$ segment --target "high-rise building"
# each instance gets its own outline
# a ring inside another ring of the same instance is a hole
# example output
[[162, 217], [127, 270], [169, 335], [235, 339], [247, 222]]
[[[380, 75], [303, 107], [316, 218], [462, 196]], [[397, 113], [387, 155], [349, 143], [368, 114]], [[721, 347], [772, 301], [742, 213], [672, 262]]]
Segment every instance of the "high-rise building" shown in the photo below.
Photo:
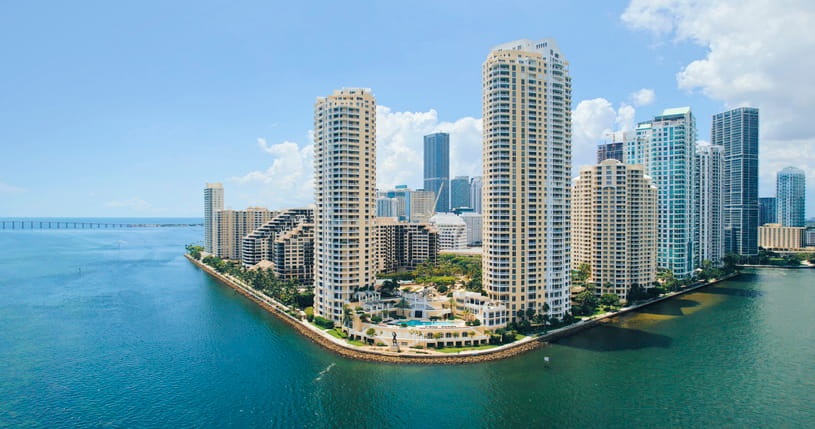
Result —
[[450, 208], [453, 209], [466, 207], [471, 209], [470, 194], [470, 180], [468, 176], [457, 176], [451, 180], [451, 197]]
[[777, 202], [775, 197], [760, 197], [759, 200], [759, 225], [761, 225], [773, 223], [777, 223]]
[[504, 44], [493, 48], [482, 67], [483, 161], [483, 287], [489, 297], [507, 305], [512, 321], [522, 317], [527, 309], [561, 318], [570, 310], [570, 287], [571, 109], [571, 82], [568, 63], [552, 39], [536, 41], [521, 40]]
[[434, 192], [425, 190], [416, 190], [409, 193], [409, 214], [408, 221], [416, 223], [427, 223], [434, 212], [434, 204], [436, 201], [436, 195]]
[[424, 190], [433, 192], [439, 196], [435, 208], [435, 212], [449, 212], [450, 206], [449, 156], [449, 134], [445, 133], [435, 133], [424, 136]]
[[677, 278], [687, 278], [692, 275], [694, 267], [693, 232], [694, 220], [693, 175], [696, 134], [695, 119], [689, 107], [665, 109], [651, 121], [640, 123], [636, 130], [636, 137], [625, 144], [626, 164], [642, 164], [658, 189], [658, 250], [657, 263], [659, 268], [671, 270]]
[[705, 144], [696, 146], [694, 177], [694, 197], [696, 206], [694, 212], [694, 240], [695, 262], [696, 266], [701, 266], [702, 261], [708, 260], [716, 264], [720, 263], [725, 254], [725, 231], [723, 227], [724, 185], [725, 159], [723, 146]]
[[[377, 217], [394, 217], [399, 218], [399, 212], [400, 200], [396, 198], [387, 197], [386, 195], [379, 195], [385, 193], [378, 193], [377, 200], [376, 198], [377, 211], [376, 213]], [[404, 200], [400, 201], [404, 204]]]
[[459, 215], [464, 222], [465, 222], [467, 234], [467, 246], [480, 246], [482, 243], [482, 229], [483, 231], [482, 215], [475, 212], [464, 212]]
[[278, 213], [270, 220], [263, 225], [244, 237], [242, 241], [242, 263], [247, 268], [252, 267], [265, 261], [269, 263], [265, 268], [271, 268], [278, 279], [286, 281], [295, 281], [301, 284], [311, 285], [313, 281], [314, 210], [310, 208], [301, 208], [297, 209], [287, 209]]
[[743, 255], [756, 255], [758, 251], [759, 206], [758, 199], [758, 159], [759, 113], [757, 108], [742, 107], [714, 115], [712, 119], [711, 144], [724, 146], [724, 206], [723, 210], [724, 216], [725, 252]]
[[355, 288], [373, 286], [377, 269], [375, 225], [376, 151], [376, 101], [369, 89], [350, 88], [335, 91], [331, 96], [317, 98], [314, 110], [314, 180], [315, 200], [314, 285], [315, 289], [314, 314], [341, 324], [343, 316], [343, 306], [350, 302]]
[[[383, 217], [396, 217], [400, 221], [408, 221], [410, 213], [410, 195], [413, 191], [406, 186], [408, 185], [397, 185], [394, 189], [385, 191], [378, 191], [378, 200], [386, 199], [390, 199], [389, 207], [383, 207], [381, 214], [380, 213], [378, 204], [377, 215]], [[384, 215], [390, 213], [390, 216], [386, 216]]]
[[794, 167], [787, 167], [777, 173], [776, 195], [777, 201], [777, 220], [780, 225], [787, 227], [805, 227], [805, 175], [804, 171]]
[[597, 148], [597, 162], [598, 164], [607, 159], [615, 159], [621, 162], [625, 161], [624, 154], [625, 142], [634, 138], [634, 134], [629, 132], [614, 132], [606, 135], [606, 140], [599, 144]]
[[414, 270], [420, 264], [424, 262], [435, 264], [437, 260], [439, 248], [439, 233], [437, 229], [428, 224], [410, 223], [400, 222], [390, 218], [380, 218], [376, 220], [377, 234], [377, 249], [378, 271], [384, 273], [392, 273], [401, 270]]
[[221, 183], [207, 183], [204, 192], [204, 250], [210, 253], [217, 254], [216, 243], [217, 232], [216, 230], [215, 213], [220, 210], [224, 210], [224, 190]]
[[470, 196], [472, 208], [475, 212], [480, 214], [482, 211], [482, 176], [476, 176], [471, 179], [470, 186]]
[[598, 165], [581, 168], [579, 177], [573, 181], [572, 234], [573, 264], [588, 264], [591, 270], [588, 281], [594, 284], [598, 295], [613, 293], [625, 300], [633, 284], [645, 288], [651, 287], [656, 275], [657, 189], [646, 174], [642, 165], [626, 165], [615, 159], [608, 159]]
[[245, 210], [220, 210], [215, 213], [215, 223], [216, 227], [215, 242], [216, 256], [223, 259], [236, 260], [241, 260], [243, 253], [242, 246], [244, 237], [259, 228], [276, 214], [265, 208], [257, 207], [250, 207]]

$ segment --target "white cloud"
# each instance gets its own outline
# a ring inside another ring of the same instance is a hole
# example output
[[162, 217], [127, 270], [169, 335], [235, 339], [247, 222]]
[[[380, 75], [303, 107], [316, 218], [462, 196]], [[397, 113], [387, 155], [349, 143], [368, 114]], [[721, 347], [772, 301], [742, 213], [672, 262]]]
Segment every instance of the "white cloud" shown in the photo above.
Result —
[[[811, 167], [811, 154], [815, 146], [815, 129], [809, 124], [815, 113], [815, 86], [810, 81], [815, 64], [815, 11], [815, 3], [810, 0], [724, 0], [715, 2], [668, 0], [632, 0], [620, 19], [632, 28], [648, 31], [660, 38], [671, 37], [675, 43], [688, 41], [707, 48], [706, 56], [690, 62], [676, 74], [679, 89], [698, 91], [710, 98], [722, 102], [725, 108], [751, 106], [760, 108], [760, 166], [763, 195], [771, 195], [778, 166]], [[815, 178], [810, 174], [810, 183], [815, 183]]]
[[[396, 185], [405, 184], [413, 188], [421, 188], [423, 184], [423, 136], [435, 132], [450, 132], [451, 175], [464, 175], [473, 176], [481, 174], [481, 119], [465, 117], [452, 122], [439, 121], [437, 112], [432, 109], [425, 112], [396, 112], [385, 106], [377, 106], [377, 186], [381, 189], [391, 188]], [[227, 194], [227, 200], [237, 202], [236, 208], [252, 205], [264, 206], [273, 209], [306, 206], [313, 203], [313, 142], [312, 131], [308, 131], [309, 144], [304, 146], [290, 141], [270, 145], [263, 139], [258, 139], [258, 146], [264, 152], [272, 156], [272, 164], [265, 171], [253, 171], [241, 176], [229, 179], [236, 185], [236, 192]]]
[[628, 131], [633, 130], [636, 111], [634, 107], [625, 103], [621, 103], [619, 108], [615, 109], [610, 101], [604, 98], [597, 98], [581, 101], [572, 113], [572, 122], [573, 126], [572, 141], [573, 175], [578, 173], [580, 166], [596, 164], [596, 148], [598, 144], [606, 139], [608, 134], [617, 131]]
[[26, 189], [9, 184], [2, 182], [0, 182], [0, 194], [18, 194], [25, 193]]
[[655, 92], [653, 89], [643, 88], [629, 95], [633, 104], [638, 107], [649, 105], [653, 103], [656, 98]]
[[436, 111], [432, 109], [425, 112], [395, 112], [385, 106], [377, 106], [377, 186], [381, 189], [386, 189], [402, 183], [414, 188], [421, 188], [423, 184], [423, 136], [435, 132], [446, 132], [450, 134], [450, 176], [462, 175], [473, 176], [481, 174], [481, 119], [465, 117], [452, 122], [440, 122]]
[[[229, 180], [238, 185], [237, 195], [239, 200], [243, 200], [247, 206], [264, 206], [274, 209], [307, 206], [313, 202], [313, 146], [311, 142], [301, 148], [297, 143], [288, 141], [276, 144], [269, 145], [265, 139], [257, 139], [259, 149], [273, 157], [272, 163], [265, 171], [253, 171], [239, 177], [233, 177]], [[239, 205], [238, 209], [245, 208]], [[226, 200], [231, 200], [228, 195]]]
[[153, 206], [149, 203], [142, 199], [137, 197], [133, 197], [125, 200], [115, 200], [107, 202], [106, 205], [107, 207], [120, 208], [125, 208], [134, 211], [140, 212], [144, 212], [153, 211]]

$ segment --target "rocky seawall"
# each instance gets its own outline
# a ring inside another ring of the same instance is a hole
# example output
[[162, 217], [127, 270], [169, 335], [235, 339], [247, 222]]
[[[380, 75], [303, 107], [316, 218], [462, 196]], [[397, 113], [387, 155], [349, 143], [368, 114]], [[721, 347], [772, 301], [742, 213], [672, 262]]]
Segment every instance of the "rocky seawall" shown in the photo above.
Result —
[[493, 348], [481, 350], [470, 350], [447, 354], [436, 351], [419, 351], [411, 349], [401, 352], [367, 349], [349, 344], [344, 341], [333, 337], [318, 328], [288, 313], [286, 307], [266, 295], [247, 286], [229, 276], [219, 273], [212, 268], [188, 255], [184, 256], [191, 262], [225, 285], [233, 289], [259, 305], [317, 344], [341, 356], [353, 359], [376, 362], [403, 364], [439, 364], [443, 365], [468, 364], [492, 361], [514, 357], [546, 345], [550, 342], [579, 332], [605, 322], [612, 318], [631, 311], [666, 300], [733, 277], [738, 274], [732, 274], [708, 283], [700, 283], [692, 286], [637, 305], [611, 312], [564, 327], [536, 337], [528, 337], [516, 342]]

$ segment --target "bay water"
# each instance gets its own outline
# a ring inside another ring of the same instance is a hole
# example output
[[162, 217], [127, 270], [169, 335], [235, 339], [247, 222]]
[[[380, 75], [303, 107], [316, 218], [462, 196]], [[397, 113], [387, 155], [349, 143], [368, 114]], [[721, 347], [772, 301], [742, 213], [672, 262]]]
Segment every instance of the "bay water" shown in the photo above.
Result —
[[[184, 244], [201, 243], [201, 226], [82, 230], [0, 230], [0, 427], [307, 427], [311, 428], [426, 427], [473, 428], [516, 427], [815, 427], [815, 270], [762, 269], [745, 272], [741, 277], [650, 307], [521, 356], [497, 362], [452, 366], [424, 366], [369, 363], [341, 358], [317, 346], [251, 302], [211, 278], [184, 259]], [[166, 219], [143, 223], [200, 223], [200, 219]]]

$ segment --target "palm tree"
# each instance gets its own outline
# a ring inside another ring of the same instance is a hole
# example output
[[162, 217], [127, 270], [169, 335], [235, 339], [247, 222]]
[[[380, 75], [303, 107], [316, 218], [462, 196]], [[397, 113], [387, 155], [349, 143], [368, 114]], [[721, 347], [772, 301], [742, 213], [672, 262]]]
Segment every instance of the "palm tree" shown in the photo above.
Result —
[[343, 307], [343, 326], [350, 328], [352, 324], [353, 320], [353, 315], [354, 313], [350, 306], [346, 305], [344, 306]]

